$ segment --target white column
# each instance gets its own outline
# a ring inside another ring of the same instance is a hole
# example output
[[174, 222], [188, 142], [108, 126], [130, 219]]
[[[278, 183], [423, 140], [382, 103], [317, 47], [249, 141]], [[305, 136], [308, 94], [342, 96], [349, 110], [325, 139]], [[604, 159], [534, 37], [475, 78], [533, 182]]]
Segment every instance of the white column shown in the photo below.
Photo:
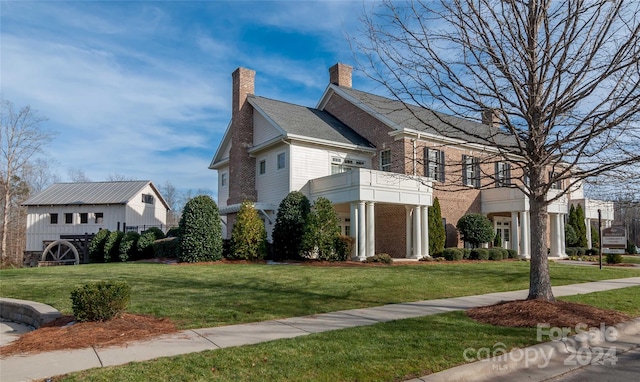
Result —
[[565, 219], [564, 215], [560, 214], [559, 215], [559, 221], [560, 245], [560, 249], [561, 253], [560, 256], [564, 258], [564, 257], [568, 257], [566, 254], [566, 247], [565, 226]]
[[359, 217], [358, 210], [358, 203], [350, 203], [350, 233], [353, 240], [353, 246], [351, 256], [355, 259], [359, 257], [358, 248], [358, 242], [359, 244], [358, 235], [358, 226], [359, 228], [358, 221]]
[[422, 240], [422, 250], [420, 254], [419, 253], [419, 258], [425, 257], [429, 257], [429, 240], [428, 217], [428, 207], [423, 205], [421, 209], [422, 213], [422, 234], [421, 232]]
[[520, 211], [521, 217], [521, 229], [520, 252], [519, 257], [530, 258], [530, 217], [528, 211]]
[[411, 212], [412, 210], [410, 206], [405, 206], [406, 212], [406, 258], [411, 258], [412, 250], [412, 219]]
[[359, 201], [358, 204], [358, 255], [359, 259], [364, 260], [366, 257], [366, 232], [365, 209], [365, 201]]
[[511, 241], [510, 248], [513, 249], [517, 251], [519, 250], [519, 225], [518, 212], [511, 212]]
[[592, 242], [591, 229], [591, 219], [587, 218], [585, 220], [586, 229], [587, 243], [588, 248], [591, 249], [593, 246]]
[[422, 244], [421, 234], [422, 230], [421, 221], [421, 206], [415, 206], [413, 214], [413, 223], [414, 221], [413, 228], [413, 249], [412, 258], [418, 258], [422, 252], [421, 244]]
[[558, 217], [561, 215], [557, 214], [553, 214], [549, 213], [550, 221], [550, 256], [555, 257], [560, 256], [559, 229], [559, 221]]
[[366, 257], [375, 256], [375, 215], [374, 202], [366, 202], [366, 239], [367, 243], [366, 250]]

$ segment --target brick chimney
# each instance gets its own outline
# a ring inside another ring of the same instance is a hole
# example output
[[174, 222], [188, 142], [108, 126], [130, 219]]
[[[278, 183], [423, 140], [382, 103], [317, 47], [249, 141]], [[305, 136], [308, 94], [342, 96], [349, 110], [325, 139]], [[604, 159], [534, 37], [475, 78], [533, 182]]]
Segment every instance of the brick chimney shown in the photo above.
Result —
[[231, 133], [231, 144], [229, 160], [229, 198], [226, 205], [238, 204], [246, 200], [256, 201], [257, 195], [255, 184], [255, 158], [251, 158], [247, 150], [253, 146], [253, 108], [247, 101], [247, 96], [255, 92], [255, 71], [244, 68], [237, 68], [232, 75], [232, 110]]
[[482, 112], [481, 119], [483, 124], [493, 127], [498, 127], [502, 124], [501, 123], [500, 117], [498, 111], [495, 109], [490, 108], [483, 111]]
[[352, 86], [352, 74], [353, 68], [347, 64], [337, 63], [329, 69], [330, 79], [330, 83], [340, 86], [351, 88]]

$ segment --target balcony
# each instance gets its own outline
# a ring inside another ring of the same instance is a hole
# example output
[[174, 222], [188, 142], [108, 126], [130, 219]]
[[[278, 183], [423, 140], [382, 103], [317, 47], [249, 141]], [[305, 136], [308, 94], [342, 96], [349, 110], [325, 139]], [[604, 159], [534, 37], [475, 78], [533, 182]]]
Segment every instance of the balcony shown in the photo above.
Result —
[[[487, 189], [481, 191], [482, 214], [507, 212], [526, 211], [530, 209], [528, 197], [519, 189], [514, 187], [502, 187]], [[565, 195], [550, 203], [546, 210], [550, 213], [568, 214], [568, 199]], [[553, 199], [559, 194], [560, 190], [549, 190], [547, 199]]]
[[424, 177], [414, 177], [401, 174], [364, 169], [352, 169], [354, 170], [310, 180], [305, 186], [302, 191], [312, 199], [324, 197], [330, 200], [335, 204], [346, 203], [358, 201], [367, 201], [394, 204], [430, 206], [432, 202], [432, 195], [431, 180]]

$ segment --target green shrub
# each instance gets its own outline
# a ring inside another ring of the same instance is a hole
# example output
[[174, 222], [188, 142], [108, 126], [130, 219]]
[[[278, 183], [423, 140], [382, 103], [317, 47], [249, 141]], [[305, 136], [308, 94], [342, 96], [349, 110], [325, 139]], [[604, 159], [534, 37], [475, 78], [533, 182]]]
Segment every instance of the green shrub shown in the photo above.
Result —
[[104, 261], [109, 262], [116, 261], [119, 257], [119, 246], [121, 241], [124, 236], [124, 233], [120, 231], [112, 231], [108, 236], [105, 242], [104, 251]]
[[331, 201], [323, 197], [319, 197], [314, 203], [308, 215], [303, 234], [301, 248], [306, 257], [316, 257], [321, 260], [326, 261], [343, 261], [347, 258], [340, 258], [336, 245], [339, 239], [340, 233], [339, 219]]
[[629, 240], [627, 241], [626, 252], [628, 254], [636, 254], [636, 245]]
[[267, 250], [266, 245], [266, 232], [264, 224], [260, 218], [257, 210], [254, 208], [252, 202], [244, 201], [238, 213], [236, 221], [232, 229], [231, 246], [229, 256], [232, 259], [255, 260], [263, 259], [266, 255]]
[[565, 249], [565, 253], [569, 256], [577, 256], [577, 248], [573, 247], [568, 247], [566, 248]]
[[429, 254], [438, 253], [444, 250], [446, 239], [446, 234], [445, 227], [443, 224], [439, 199], [435, 196], [432, 206], [428, 206], [428, 224], [429, 246]]
[[507, 249], [508, 256], [507, 257], [507, 258], [512, 259], [517, 259], [518, 257], [518, 252], [516, 250], [512, 249]]
[[167, 237], [178, 237], [180, 232], [180, 228], [178, 227], [173, 227], [167, 231], [166, 236]]
[[130, 300], [131, 288], [126, 282], [118, 281], [99, 281], [101, 282], [89, 283], [77, 288], [71, 292], [72, 307], [74, 315], [78, 321], [104, 321], [109, 320], [124, 312]]
[[578, 242], [578, 237], [575, 228], [570, 224], [566, 224], [564, 228], [565, 234], [565, 245], [568, 247], [574, 247]]
[[618, 264], [622, 263], [623, 259], [623, 258], [621, 254], [613, 254], [610, 253], [606, 254], [606, 260], [607, 264]]
[[272, 235], [273, 243], [273, 256], [275, 260], [286, 259], [301, 259], [301, 248], [302, 238], [304, 234], [306, 221], [311, 208], [310, 202], [306, 196], [298, 191], [293, 191], [286, 196], [282, 201], [279, 206]]
[[444, 258], [444, 256], [443, 251], [439, 252], [433, 253], [430, 254], [432, 258]]
[[160, 228], [156, 227], [151, 227], [141, 232], [141, 235], [149, 234], [149, 233], [153, 234], [153, 235], [156, 241], [157, 240], [162, 239], [166, 237], [164, 233]]
[[488, 249], [484, 248], [476, 248], [471, 250], [470, 258], [476, 260], [488, 260], [489, 258], [489, 253]]
[[462, 260], [463, 258], [463, 253], [460, 249], [456, 248], [445, 248], [442, 252], [443, 257], [447, 260], [449, 261], [453, 261]]
[[137, 243], [141, 235], [134, 231], [131, 231], [126, 233], [120, 242], [119, 249], [119, 257], [120, 261], [125, 262], [129, 260], [138, 260], [138, 250]]
[[157, 240], [154, 232], [144, 232], [140, 237], [137, 242], [138, 255], [140, 259], [147, 259], [152, 258], [155, 256], [154, 252], [154, 248], [153, 243]]
[[185, 204], [179, 225], [180, 229], [179, 236], [179, 250], [178, 257], [179, 261], [191, 263], [205, 261], [216, 261], [222, 259], [222, 230], [220, 217], [218, 208], [215, 202], [208, 195], [200, 195], [191, 199]]
[[94, 236], [91, 240], [89, 247], [89, 257], [90, 261], [96, 263], [100, 263], [105, 262], [104, 254], [105, 255], [104, 249], [106, 241], [110, 233], [109, 229], [100, 229]]
[[586, 255], [591, 256], [599, 256], [600, 252], [599, 248], [591, 248], [586, 251]]
[[496, 247], [489, 249], [488, 252], [489, 253], [488, 258], [490, 260], [499, 261], [503, 259], [503, 254], [500, 248], [494, 248]]
[[344, 261], [348, 259], [353, 252], [353, 247], [355, 242], [354, 238], [349, 236], [343, 235], [339, 235], [337, 244], [336, 245], [336, 250], [338, 254], [339, 261]]
[[179, 248], [179, 242], [178, 238], [174, 237], [167, 237], [167, 238], [154, 241], [152, 246], [155, 258], [176, 258], [178, 254]]
[[461, 249], [463, 253], [463, 259], [467, 260], [471, 258], [471, 249], [467, 248], [462, 248], [464, 249]]
[[491, 222], [485, 215], [472, 213], [463, 215], [457, 222], [456, 227], [461, 234], [464, 240], [472, 244], [474, 248], [477, 248], [480, 244], [492, 242], [495, 234]]
[[373, 256], [368, 257], [364, 260], [361, 262], [366, 263], [381, 263], [390, 264], [394, 261], [393, 260], [390, 255], [389, 255], [385, 253], [381, 253]]

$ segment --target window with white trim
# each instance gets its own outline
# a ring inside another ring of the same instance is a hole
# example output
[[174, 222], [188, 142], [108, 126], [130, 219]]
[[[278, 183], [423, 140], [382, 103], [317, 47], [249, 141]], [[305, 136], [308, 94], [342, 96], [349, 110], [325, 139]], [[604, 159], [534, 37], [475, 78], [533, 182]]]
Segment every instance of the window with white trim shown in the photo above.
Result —
[[470, 187], [479, 188], [480, 186], [480, 169], [479, 162], [478, 158], [472, 157], [473, 156], [462, 155], [462, 172], [463, 184]]
[[385, 150], [380, 152], [380, 160], [379, 169], [382, 171], [391, 172], [391, 150]]
[[80, 218], [80, 224], [88, 224], [88, 213], [81, 213], [79, 214]]
[[224, 187], [225, 186], [226, 186], [228, 182], [227, 181], [227, 173], [224, 173], [224, 172], [220, 174], [220, 185]]
[[65, 224], [73, 224], [73, 213], [65, 213]]
[[[558, 190], [562, 190], [563, 188], [563, 183], [562, 179], [558, 179], [558, 180], [552, 183], [550, 188], [553, 189]], [[556, 178], [560, 175], [558, 174], [553, 172], [549, 172], [549, 182], [552, 182], [554, 178]]]
[[286, 167], [286, 156], [284, 152], [277, 154], [277, 168], [278, 170], [283, 169]]
[[502, 162], [496, 162], [495, 167], [495, 181], [496, 187], [508, 187], [511, 185], [510, 162], [500, 161]]
[[50, 224], [58, 224], [58, 213], [50, 213]]
[[94, 212], [95, 224], [102, 224], [103, 222], [103, 213], [101, 212], [96, 212], [95, 214]]
[[445, 174], [444, 169], [445, 165], [444, 158], [444, 151], [440, 150], [425, 148], [424, 156], [425, 162], [425, 176], [439, 182], [445, 182]]
[[266, 160], [261, 160], [259, 163], [259, 174], [262, 175], [266, 173]]
[[153, 195], [149, 194], [142, 194], [142, 202], [146, 204], [153, 204], [154, 202], [154, 200]]

